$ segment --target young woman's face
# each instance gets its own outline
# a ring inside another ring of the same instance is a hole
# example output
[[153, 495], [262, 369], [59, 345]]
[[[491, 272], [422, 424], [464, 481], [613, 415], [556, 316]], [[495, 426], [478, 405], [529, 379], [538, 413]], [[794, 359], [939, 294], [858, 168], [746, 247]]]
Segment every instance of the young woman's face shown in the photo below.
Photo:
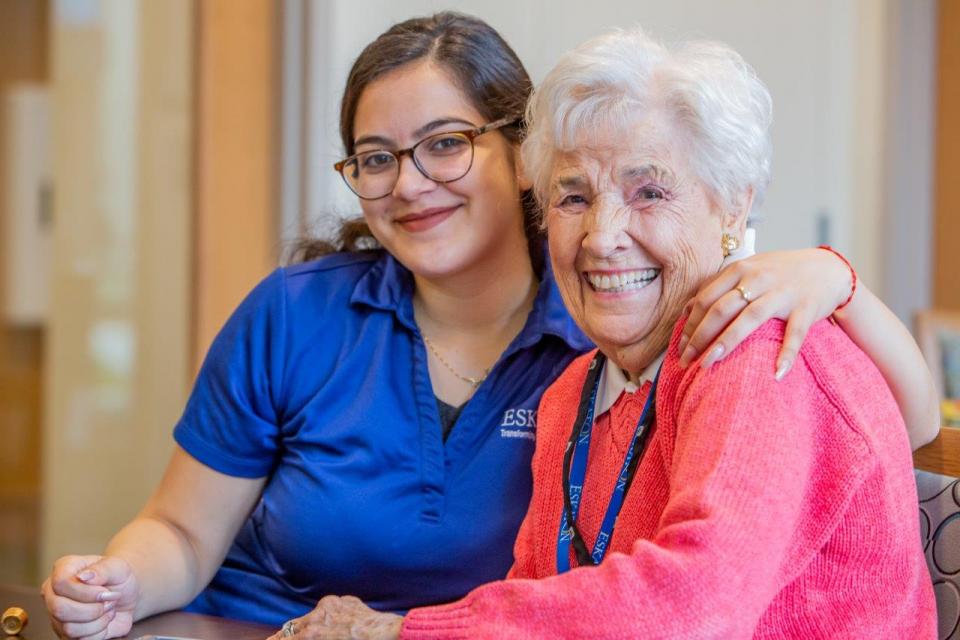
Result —
[[[422, 277], [434, 278], [456, 275], [481, 265], [496, 265], [498, 260], [515, 259], [518, 246], [526, 253], [521, 196], [522, 185], [517, 173], [517, 149], [500, 132], [492, 131], [475, 138], [473, 163], [466, 175], [456, 181], [440, 184], [426, 177], [417, 168], [408, 154], [401, 159], [398, 180], [391, 193], [377, 200], [361, 200], [364, 217], [376, 239], [411, 271]], [[428, 62], [417, 62], [394, 70], [370, 84], [359, 98], [354, 124], [355, 153], [383, 149], [394, 151], [409, 148], [424, 138], [437, 133], [467, 130], [488, 123], [443, 70]]]

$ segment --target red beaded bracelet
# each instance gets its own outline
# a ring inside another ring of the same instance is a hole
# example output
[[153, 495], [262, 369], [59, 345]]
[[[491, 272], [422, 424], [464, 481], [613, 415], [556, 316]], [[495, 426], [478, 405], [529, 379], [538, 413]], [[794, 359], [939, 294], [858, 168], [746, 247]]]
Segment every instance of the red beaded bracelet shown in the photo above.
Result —
[[817, 248], [829, 251], [838, 257], [847, 266], [850, 271], [852, 281], [852, 285], [850, 293], [846, 300], [835, 309], [834, 312], [839, 311], [846, 307], [851, 301], [856, 291], [858, 279], [856, 271], [846, 257], [829, 245], [821, 245]]

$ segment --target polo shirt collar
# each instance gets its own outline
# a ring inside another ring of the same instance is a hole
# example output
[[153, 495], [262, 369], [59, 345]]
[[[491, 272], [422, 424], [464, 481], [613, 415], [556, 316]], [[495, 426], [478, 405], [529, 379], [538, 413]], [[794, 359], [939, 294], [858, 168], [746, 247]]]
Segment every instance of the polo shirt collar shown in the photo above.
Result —
[[[599, 416], [609, 410], [624, 392], [633, 394], [647, 382], [653, 380], [667, 353], [663, 352], [643, 371], [640, 377], [639, 384], [633, 383], [621, 369], [613, 364], [607, 359], [602, 370], [597, 399], [595, 403], [595, 415]], [[733, 262], [754, 255], [755, 251], [755, 231], [752, 227], [745, 230], [743, 245], [724, 259], [721, 265], [721, 269]]]
[[[414, 280], [412, 274], [387, 251], [382, 251], [380, 256], [367, 272], [358, 280], [350, 299], [351, 304], [362, 304], [377, 309], [394, 312], [401, 324], [412, 331], [418, 331], [413, 311]], [[579, 329], [569, 315], [564, 305], [549, 264], [549, 257], [545, 255], [545, 266], [541, 274], [541, 280], [532, 310], [524, 327], [514, 342], [514, 348], [525, 348], [537, 343], [546, 334], [557, 336], [573, 349], [584, 352], [594, 346]]]
[[407, 328], [413, 331], [417, 330], [413, 312], [413, 300], [414, 282], [412, 274], [387, 251], [379, 249], [380, 255], [367, 272], [357, 281], [350, 299], [351, 304], [360, 304], [381, 310], [394, 312], [401, 323]]
[[587, 351], [595, 346], [582, 332], [570, 316], [564, 304], [551, 267], [548, 253], [544, 246], [544, 266], [540, 275], [541, 280], [531, 313], [526, 324], [516, 342], [521, 347], [529, 346], [538, 341], [546, 333], [560, 338], [570, 347], [579, 351]]

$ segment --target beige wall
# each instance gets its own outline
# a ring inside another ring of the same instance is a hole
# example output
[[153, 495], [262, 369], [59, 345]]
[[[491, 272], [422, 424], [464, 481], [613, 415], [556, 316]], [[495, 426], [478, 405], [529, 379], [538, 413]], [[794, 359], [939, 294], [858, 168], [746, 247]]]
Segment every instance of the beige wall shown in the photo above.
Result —
[[53, 262], [53, 303], [45, 365], [46, 385], [43, 473], [44, 499], [42, 565], [64, 552], [98, 552], [112, 533], [135, 513], [155, 485], [172, 448], [170, 430], [182, 409], [189, 383], [193, 65], [193, 3], [188, 0], [102, 0], [98, 2], [57, 4], [52, 26], [52, 88], [55, 107], [54, 128], [55, 248]]

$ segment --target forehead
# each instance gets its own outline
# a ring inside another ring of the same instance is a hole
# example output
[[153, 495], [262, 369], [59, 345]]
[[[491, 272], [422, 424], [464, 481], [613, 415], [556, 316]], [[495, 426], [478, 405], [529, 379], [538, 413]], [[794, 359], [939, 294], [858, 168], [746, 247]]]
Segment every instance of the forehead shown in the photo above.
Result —
[[619, 179], [628, 179], [643, 174], [666, 171], [677, 173], [686, 170], [687, 145], [677, 126], [657, 110], [620, 124], [581, 130], [572, 138], [571, 148], [558, 150], [555, 155], [551, 173], [553, 185], [562, 179], [577, 177], [595, 179], [599, 174]]
[[460, 118], [476, 125], [482, 124], [482, 116], [447, 71], [427, 61], [418, 61], [392, 70], [369, 84], [363, 91], [358, 101], [354, 125], [354, 138], [374, 134], [396, 137], [403, 136], [431, 121], [442, 118]]

